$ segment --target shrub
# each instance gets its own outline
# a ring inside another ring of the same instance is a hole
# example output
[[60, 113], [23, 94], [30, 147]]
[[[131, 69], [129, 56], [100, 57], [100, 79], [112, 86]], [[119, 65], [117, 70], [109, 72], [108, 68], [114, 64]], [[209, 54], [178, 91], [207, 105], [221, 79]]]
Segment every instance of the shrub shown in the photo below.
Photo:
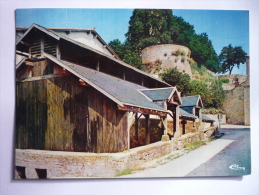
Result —
[[176, 87], [180, 92], [185, 93], [189, 90], [188, 89], [187, 87], [190, 81], [190, 76], [188, 74], [184, 73], [181, 72], [176, 69], [178, 68], [171, 68], [173, 69], [169, 69], [165, 72], [160, 74], [160, 77], [166, 82], [173, 86], [177, 86]]
[[229, 83], [229, 79], [220, 79], [219, 81], [222, 83]]

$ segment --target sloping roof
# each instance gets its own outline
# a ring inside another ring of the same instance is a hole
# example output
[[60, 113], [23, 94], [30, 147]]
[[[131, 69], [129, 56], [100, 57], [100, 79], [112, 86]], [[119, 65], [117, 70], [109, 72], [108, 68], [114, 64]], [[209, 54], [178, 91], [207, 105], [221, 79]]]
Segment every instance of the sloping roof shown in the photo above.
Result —
[[[114, 51], [102, 38], [95, 30], [95, 28], [73, 28], [65, 27], [67, 28], [50, 27], [41, 27], [40, 25], [34, 24], [31, 26], [45, 28], [47, 30], [55, 32], [67, 32], [65, 31], [74, 32], [90, 32], [95, 35], [96, 35], [98, 40], [112, 53], [112, 55], [116, 56], [116, 58], [120, 59], [119, 57]], [[31, 27], [16, 27], [16, 31], [22, 31], [22, 32], [27, 30]], [[63, 35], [58, 34], [61, 36]]]
[[157, 110], [164, 112], [168, 112], [168, 111], [149, 100], [137, 90], [142, 89], [146, 89], [145, 87], [123, 80], [89, 68], [63, 60], [59, 60], [56, 58], [48, 54], [44, 54], [47, 58], [53, 61], [58, 64], [80, 78], [99, 91], [117, 103], [122, 106], [125, 105], [135, 105], [144, 108], [152, 109]]
[[202, 120], [207, 121], [215, 122], [216, 121], [212, 119], [206, 115], [202, 114]]
[[181, 97], [182, 103], [180, 106], [181, 107], [186, 107], [190, 106], [195, 107], [193, 106], [198, 106], [198, 101], [200, 100], [201, 102], [201, 99], [199, 95], [195, 96], [193, 96]]
[[146, 73], [124, 62], [108, 55], [100, 51], [88, 46], [84, 44], [74, 40], [68, 37], [61, 35], [54, 31], [48, 29], [36, 24], [33, 24], [25, 33], [16, 43], [16, 45], [19, 44], [20, 40], [21, 42], [27, 33], [28, 34], [30, 30], [34, 27], [57, 39], [59, 40], [61, 38], [76, 45], [94, 52], [97, 53], [118, 63], [121, 65], [131, 69], [141, 74], [151, 78], [164, 84], [168, 86], [170, 86], [169, 84]]
[[165, 88], [153, 89], [145, 89], [139, 90], [143, 93], [153, 101], [169, 99], [171, 98], [172, 94], [175, 90], [174, 86], [169, 88]]
[[[94, 28], [78, 28], [62, 27], [44, 27], [47, 29], [57, 31], [92, 31], [96, 29]], [[29, 27], [26, 27], [16, 26], [16, 30], [21, 31], [25, 31], [29, 29]]]
[[195, 119], [197, 118], [195, 115], [191, 114], [180, 108], [179, 109], [179, 114], [181, 118], [181, 116]]

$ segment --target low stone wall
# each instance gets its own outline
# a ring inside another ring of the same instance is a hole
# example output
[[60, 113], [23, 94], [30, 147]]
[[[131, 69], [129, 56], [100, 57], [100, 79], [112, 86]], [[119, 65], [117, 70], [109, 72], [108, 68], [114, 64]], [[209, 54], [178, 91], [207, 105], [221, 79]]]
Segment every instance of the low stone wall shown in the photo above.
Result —
[[[16, 149], [16, 156], [15, 160], [16, 170], [15, 178], [19, 179], [22, 173], [29, 179], [40, 178], [38, 173], [43, 171], [47, 172], [45, 178], [69, 178], [92, 177], [113, 177], [118, 173], [126, 169], [132, 169], [144, 163], [155, 159], [170, 153], [175, 150], [182, 149], [184, 145], [194, 141], [202, 140], [206, 138], [207, 130], [193, 133], [188, 133], [178, 138], [173, 138], [169, 141], [163, 142], [161, 141], [144, 146], [135, 148], [119, 153], [99, 153], [101, 154], [93, 153], [69, 152], [34, 150], [28, 150]], [[215, 127], [208, 130], [214, 132]], [[19, 173], [18, 175], [17, 169]]]
[[[212, 119], [216, 121], [214, 123], [217, 125], [219, 122], [218, 115], [207, 114], [205, 115]], [[227, 123], [226, 116], [227, 115], [222, 115], [222, 118], [220, 124], [226, 124]]]

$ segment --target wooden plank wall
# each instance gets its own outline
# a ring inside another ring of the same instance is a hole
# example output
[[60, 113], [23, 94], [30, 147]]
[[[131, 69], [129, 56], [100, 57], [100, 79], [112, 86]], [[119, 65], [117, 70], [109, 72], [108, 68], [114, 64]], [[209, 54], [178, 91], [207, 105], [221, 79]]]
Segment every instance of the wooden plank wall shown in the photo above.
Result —
[[39, 81], [21, 83], [17, 83], [17, 94], [19, 94], [17, 98], [16, 105], [16, 126], [17, 130], [16, 139], [16, 148], [39, 149], [45, 149], [45, 133], [47, 125], [47, 117], [46, 94], [46, 83], [43, 79]]
[[[64, 151], [97, 152], [119, 152], [128, 149], [128, 112], [117, 110], [117, 104], [112, 101], [91, 87], [81, 86], [77, 77], [71, 76], [60, 77], [36, 81], [18, 83], [17, 86], [17, 148], [23, 148], [40, 149]], [[36, 66], [35, 71], [39, 72], [44, 70]], [[39, 74], [34, 73], [35, 76]]]

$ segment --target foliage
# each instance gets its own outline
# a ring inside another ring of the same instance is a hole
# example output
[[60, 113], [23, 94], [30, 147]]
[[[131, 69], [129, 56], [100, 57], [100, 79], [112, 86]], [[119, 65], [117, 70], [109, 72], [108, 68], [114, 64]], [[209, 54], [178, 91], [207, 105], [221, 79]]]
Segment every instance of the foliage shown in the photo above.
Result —
[[[130, 62], [134, 61], [134, 66], [137, 67], [142, 68], [138, 61], [137, 55], [140, 55], [142, 50], [146, 47], [153, 45], [162, 44], [173, 44], [171, 43], [182, 45], [189, 47], [192, 52], [192, 57], [194, 61], [196, 61], [199, 67], [203, 65], [208, 69], [214, 72], [220, 72], [219, 64], [219, 60], [210, 40], [209, 41], [208, 36], [205, 32], [199, 35], [195, 33], [194, 26], [185, 21], [182, 17], [173, 16], [172, 10], [162, 9], [135, 9], [130, 19], [128, 31], [125, 35], [127, 39], [123, 45], [119, 40], [112, 40], [109, 44], [124, 62], [131, 64]], [[173, 55], [183, 55], [180, 52], [176, 53], [171, 54]], [[181, 61], [185, 61], [182, 58]]]
[[120, 40], [116, 39], [110, 42], [109, 43], [108, 45], [110, 46], [121, 59], [123, 59], [125, 54], [125, 48], [124, 44], [121, 43]]
[[201, 112], [204, 114], [225, 114], [225, 111], [222, 110], [218, 108], [209, 107], [211, 108], [202, 108]]
[[229, 83], [229, 79], [225, 78], [226, 79], [220, 79], [219, 81], [222, 83]]
[[143, 66], [142, 68], [142, 62], [141, 58], [136, 51], [134, 52], [133, 50], [133, 52], [129, 50], [126, 50], [125, 55], [124, 53], [123, 61], [141, 70], [142, 70]]
[[181, 17], [174, 16], [173, 24], [174, 32], [172, 36], [174, 43], [187, 46], [192, 52], [192, 57], [199, 65], [199, 66], [203, 65], [208, 69], [214, 72], [218, 72], [220, 71], [219, 66], [219, 60], [217, 55], [213, 47], [212, 43], [209, 39], [207, 34], [203, 33], [199, 35], [195, 33], [194, 26], [189, 24], [188, 22], [184, 21], [185, 20]]
[[191, 39], [189, 43], [186, 45], [189, 47], [192, 52], [192, 57], [200, 66], [203, 65], [208, 69], [214, 72], [219, 72], [219, 62], [218, 57], [212, 45], [212, 42], [208, 39], [208, 35], [205, 33], [200, 34], [202, 35], [198, 35], [194, 34]]
[[212, 94], [207, 83], [205, 81], [193, 80], [189, 83], [188, 87], [189, 91], [187, 93], [188, 96], [200, 95], [202, 100], [205, 107], [207, 107], [212, 104]]
[[118, 55], [123, 61], [139, 69], [142, 69], [142, 64], [141, 57], [139, 56], [137, 51], [135, 50], [132, 51], [130, 47], [128, 42], [126, 42], [123, 44], [117, 39], [114, 40], [109, 43], [109, 44], [112, 48]]
[[207, 70], [205, 66], [203, 65], [199, 67], [201, 68], [198, 69], [198, 71], [200, 75], [205, 75], [207, 72]]
[[169, 69], [165, 72], [160, 74], [160, 77], [166, 82], [173, 86], [176, 86], [177, 89], [184, 94], [188, 91], [188, 85], [190, 81], [190, 76], [188, 74], [184, 73], [178, 71], [177, 68], [171, 68], [173, 69]]
[[225, 96], [225, 94], [222, 87], [222, 83], [216, 79], [202, 80], [191, 80], [189, 75], [178, 71], [177, 68], [172, 68], [163, 73], [160, 74], [160, 77], [166, 82], [173, 86], [177, 86], [176, 87], [180, 93], [181, 91], [183, 96], [187, 95], [190, 96], [196, 95], [200, 95], [202, 100], [205, 107], [213, 107], [218, 108], [223, 103]]
[[174, 16], [173, 19], [173, 32], [172, 39], [173, 39], [175, 44], [183, 45], [187, 46], [190, 42], [192, 38], [195, 33], [194, 26], [189, 24], [188, 22], [184, 21], [185, 20], [181, 17]]
[[202, 81], [198, 80], [194, 80], [189, 83], [188, 87], [189, 91], [188, 90], [187, 95], [191, 96], [196, 95], [200, 95], [204, 105], [204, 107], [211, 107], [218, 108], [223, 103], [225, 96], [225, 94], [222, 87], [222, 83], [219, 81], [214, 79], [209, 82]]
[[173, 28], [172, 23], [173, 19], [172, 10], [162, 9], [135, 9], [130, 19], [128, 32], [125, 35], [128, 41], [133, 49], [141, 50], [148, 46], [158, 44], [168, 43], [172, 43], [172, 34]]
[[223, 91], [222, 84], [219, 80], [216, 80], [211, 83], [210, 88], [212, 95], [212, 102], [211, 106], [216, 107], [214, 108], [218, 108], [221, 105], [223, 104], [225, 96], [225, 92]]
[[205, 141], [195, 141], [184, 145], [184, 148], [188, 149], [190, 151], [194, 150], [198, 148], [203, 145], [206, 145]]
[[245, 58], [246, 53], [243, 51], [242, 47], [232, 47], [232, 46], [230, 43], [228, 46], [224, 47], [223, 48], [219, 56], [220, 64], [221, 65], [220, 70], [223, 73], [229, 72], [230, 75], [235, 65], [239, 68], [240, 64], [244, 64], [246, 60], [246, 56]]
[[121, 172], [115, 175], [115, 177], [117, 177], [130, 174], [132, 173], [132, 169], [126, 169]]

